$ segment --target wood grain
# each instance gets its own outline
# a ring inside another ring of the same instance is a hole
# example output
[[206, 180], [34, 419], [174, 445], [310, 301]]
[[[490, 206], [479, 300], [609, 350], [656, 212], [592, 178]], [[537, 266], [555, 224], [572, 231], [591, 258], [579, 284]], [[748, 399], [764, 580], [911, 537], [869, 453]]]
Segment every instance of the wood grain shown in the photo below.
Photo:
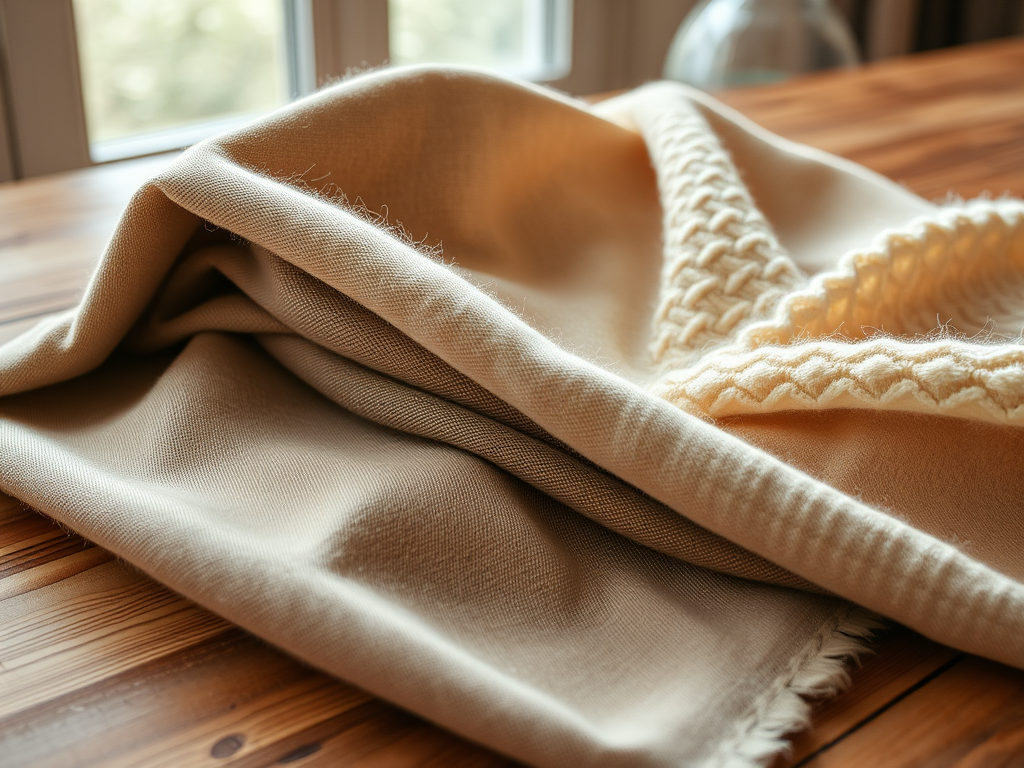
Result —
[[775, 133], [857, 161], [905, 185], [927, 199], [945, 200], [951, 193], [968, 199], [984, 193], [1024, 196], [1024, 46], [1019, 38], [956, 49], [922, 54], [847, 71], [810, 76], [778, 87], [734, 90], [716, 94], [724, 101]]
[[816, 713], [816, 727], [794, 737], [792, 757], [778, 764], [803, 764], [808, 758], [826, 750], [867, 721], [878, 712], [910, 691], [933, 674], [944, 672], [948, 667], [962, 659], [964, 654], [933, 642], [903, 627], [895, 627], [884, 639], [877, 653], [864, 664], [851, 672], [851, 686], [846, 694], [820, 706]]
[[175, 154], [169, 154], [63, 174], [33, 178], [0, 185], [0, 323], [36, 318], [74, 305], [116, 225], [120, 214], [140, 184], [171, 164]]
[[894, 768], [914, 768], [925, 765], [968, 767], [1024, 766], [1024, 672], [974, 657], [968, 657], [881, 713], [866, 727], [860, 728], [805, 764], [817, 768], [834, 768], [840, 766], [890, 766]]
[[[0, 495], [0, 756], [17, 756], [17, 766], [263, 766], [286, 762], [295, 765], [354, 765], [364, 758], [410, 766], [435, 757], [440, 765], [504, 766], [512, 763], [380, 701], [362, 691], [301, 664], [164, 587], [11, 498]], [[73, 552], [54, 558], [55, 545]], [[19, 579], [32, 577], [27, 589]]]
[[[304, 665], [230, 625], [16, 501], [0, 494], [0, 765], [7, 766], [509, 766], [513, 763]], [[728, 92], [721, 97], [773, 131], [862, 162], [930, 198], [1007, 191], [1024, 196], [1024, 41], [1016, 40], [889, 62], [848, 73], [830, 73], [772, 87]], [[899, 627], [884, 640], [878, 653], [853, 672], [850, 692], [818, 708], [813, 729], [795, 739], [792, 755], [777, 766], [1024, 766], [1024, 673], [953, 651]], [[0, 343], [30, 328], [41, 315], [72, 307], [133, 189], [171, 161], [165, 156], [0, 186]]]

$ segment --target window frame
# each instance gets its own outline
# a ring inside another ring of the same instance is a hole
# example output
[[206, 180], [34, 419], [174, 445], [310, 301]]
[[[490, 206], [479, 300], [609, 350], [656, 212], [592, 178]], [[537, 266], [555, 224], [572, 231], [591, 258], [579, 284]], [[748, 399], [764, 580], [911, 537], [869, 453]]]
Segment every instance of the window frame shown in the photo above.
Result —
[[[90, 153], [80, 75], [72, 0], [0, 0], [0, 182], [96, 165]], [[568, 75], [547, 84], [572, 94], [593, 94], [624, 88], [660, 76], [661, 62], [675, 29], [697, 0], [567, 0], [568, 15], [557, 19], [570, 43]], [[295, 47], [289, 53], [300, 65], [291, 90], [297, 96], [362, 69], [385, 65], [389, 54], [387, 0], [287, 0], [291, 38], [308, 52], [303, 60]]]
[[3, 129], [7, 144], [0, 153], [5, 155], [7, 178], [24, 178], [91, 165], [86, 128], [71, 0], [0, 0], [0, 87], [3, 91]]

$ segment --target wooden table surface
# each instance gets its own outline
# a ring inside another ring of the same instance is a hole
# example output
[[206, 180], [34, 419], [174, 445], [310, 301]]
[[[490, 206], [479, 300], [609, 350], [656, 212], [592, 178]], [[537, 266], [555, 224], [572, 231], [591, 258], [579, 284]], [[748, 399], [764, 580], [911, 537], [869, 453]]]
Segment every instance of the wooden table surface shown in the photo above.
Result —
[[[498, 766], [512, 763], [292, 659], [179, 596], [16, 501], [0, 494], [0, 766]], [[852, 72], [830, 73], [768, 88], [728, 92], [722, 98], [773, 131], [864, 163], [932, 200], [990, 192], [1024, 196], [1024, 39], [895, 60]], [[817, 710], [813, 730], [796, 738], [793, 755], [777, 764], [825, 767], [895, 766], [1024, 767], [1024, 673], [932, 643], [898, 627], [883, 640], [878, 654], [854, 672], [851, 691]], [[73, 305], [133, 188], [169, 160], [154, 158], [0, 186], [0, 341], [12, 337], [44, 315]]]

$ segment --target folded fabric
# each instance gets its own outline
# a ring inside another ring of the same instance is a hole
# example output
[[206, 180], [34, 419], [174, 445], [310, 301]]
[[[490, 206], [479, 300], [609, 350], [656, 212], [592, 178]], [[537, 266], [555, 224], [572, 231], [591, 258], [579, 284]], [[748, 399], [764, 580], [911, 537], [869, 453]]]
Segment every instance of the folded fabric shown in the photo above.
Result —
[[843, 659], [861, 650], [879, 612], [958, 648], [1024, 667], [1024, 431], [1024, 204], [998, 199], [939, 209], [860, 167], [772, 136], [702, 94], [674, 84], [655, 84], [592, 107], [542, 89], [466, 70], [415, 68], [369, 73], [322, 91], [245, 128], [194, 147], [134, 196], [79, 305], [0, 347], [0, 487], [93, 540], [187, 596], [311, 663], [506, 754], [535, 765], [763, 765], [806, 720], [806, 699], [835, 691], [844, 682]]

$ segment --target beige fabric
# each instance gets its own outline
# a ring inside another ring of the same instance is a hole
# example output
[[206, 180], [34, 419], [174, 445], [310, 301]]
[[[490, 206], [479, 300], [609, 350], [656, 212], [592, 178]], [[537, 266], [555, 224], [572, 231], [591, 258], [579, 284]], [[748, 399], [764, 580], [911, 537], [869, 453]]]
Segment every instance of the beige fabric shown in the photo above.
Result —
[[1015, 580], [1024, 580], [1024, 481], [1024, 430], [959, 419], [903, 413], [856, 410], [834, 410], [814, 412], [789, 412], [732, 418], [722, 422], [722, 427], [819, 479], [949, 543]]
[[[134, 198], [79, 307], [0, 347], [0, 487], [59, 519], [183, 593], [306, 660], [516, 758], [538, 765], [751, 765], [767, 759], [805, 716], [799, 695], [833, 691], [843, 678], [838, 658], [855, 651], [872, 622], [830, 591], [970, 651], [1024, 666], [1024, 595], [1016, 551], [970, 553], [945, 542], [951, 531], [905, 511], [890, 515], [845, 475], [793, 458], [819, 480], [659, 397], [714, 355], [762, 354], [783, 337], [779, 317], [853, 246], [918, 216], [945, 216], [900, 188], [863, 170], [769, 136], [709, 100], [679, 86], [657, 85], [591, 109], [556, 94], [466, 71], [413, 69], [369, 74], [320, 93], [242, 130], [195, 147]], [[782, 434], [756, 422], [728, 427], [786, 460], [801, 446], [827, 447], [832, 437]], [[992, 505], [978, 492], [969, 511], [948, 503], [949, 514], [984, 518]], [[1019, 498], [1019, 483], [1009, 470], [992, 476], [1009, 485], [1003, 499]], [[1004, 251], [987, 239], [970, 247], [978, 260]]]

